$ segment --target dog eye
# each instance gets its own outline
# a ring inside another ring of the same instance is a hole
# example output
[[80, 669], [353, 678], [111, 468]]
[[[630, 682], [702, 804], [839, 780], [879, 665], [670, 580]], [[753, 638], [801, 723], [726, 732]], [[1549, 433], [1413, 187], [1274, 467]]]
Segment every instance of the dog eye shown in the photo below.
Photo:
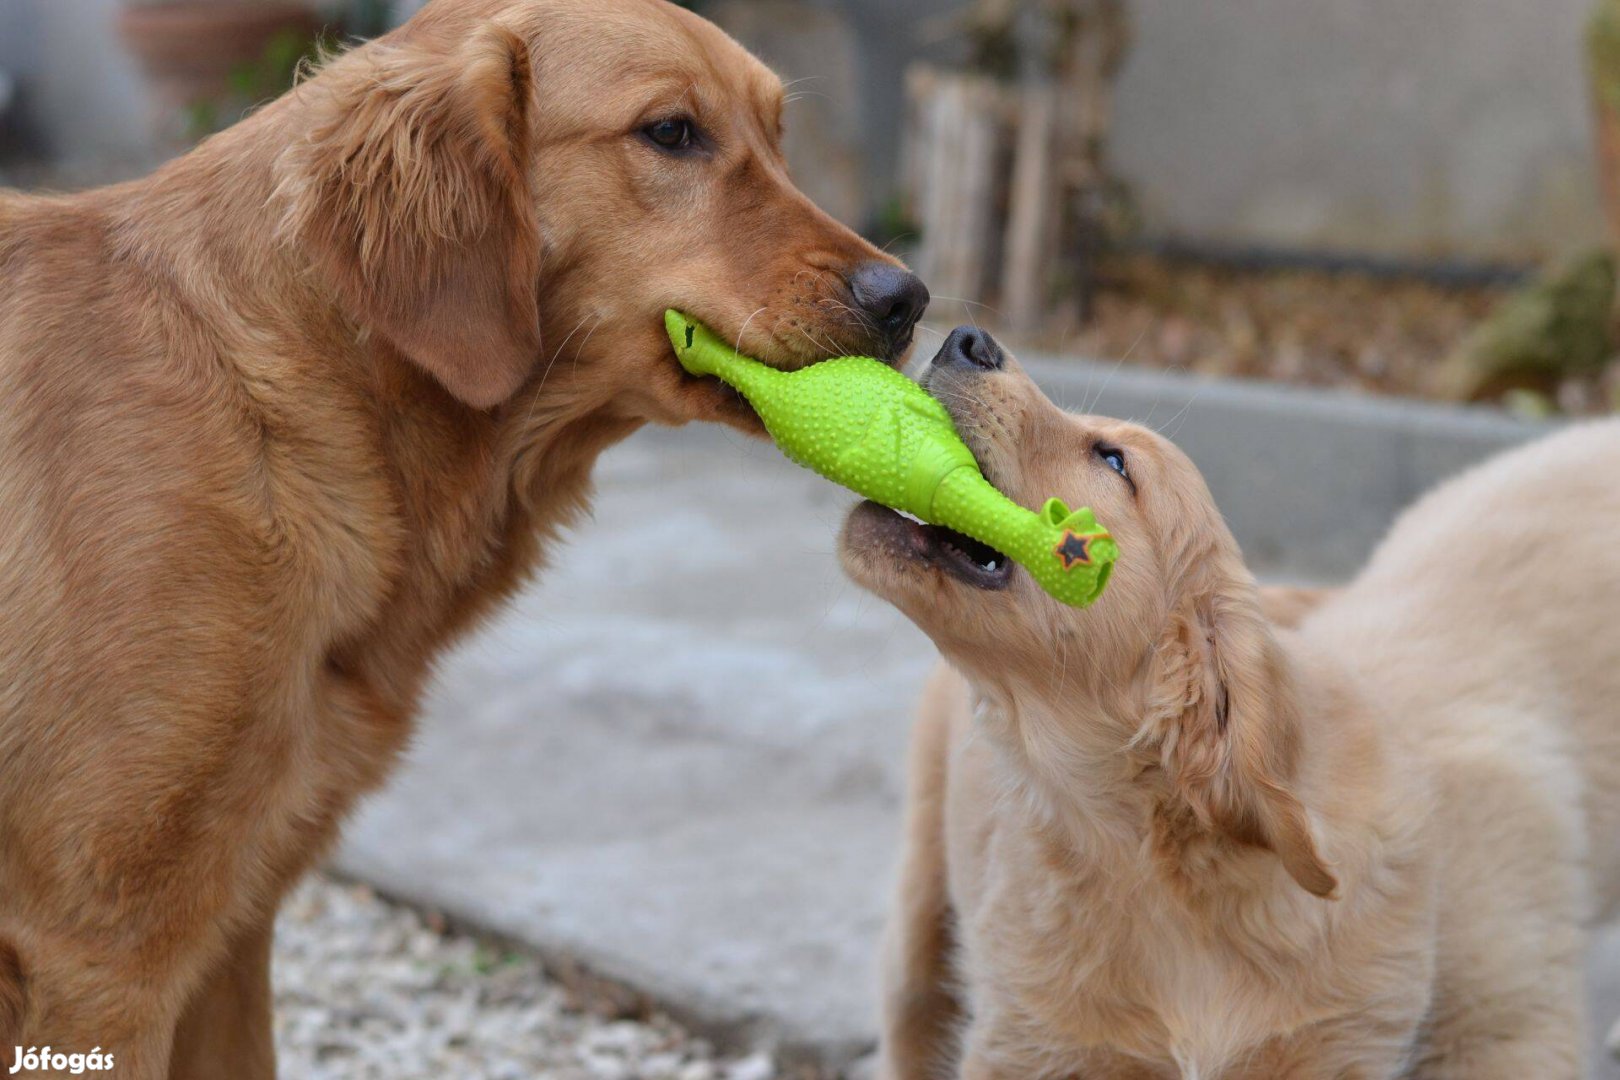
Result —
[[666, 151], [679, 152], [692, 149], [696, 142], [695, 126], [691, 120], [683, 117], [673, 117], [653, 122], [642, 128], [642, 134], [656, 146]]
[[1124, 452], [1117, 448], [1107, 446], [1099, 443], [1095, 448], [1097, 455], [1122, 477], [1128, 480], [1130, 479], [1126, 466]]

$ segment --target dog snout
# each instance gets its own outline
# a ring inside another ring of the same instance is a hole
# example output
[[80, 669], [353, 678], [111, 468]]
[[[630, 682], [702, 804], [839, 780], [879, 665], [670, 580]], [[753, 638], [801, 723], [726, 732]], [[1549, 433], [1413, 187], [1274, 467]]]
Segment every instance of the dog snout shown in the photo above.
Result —
[[927, 308], [930, 298], [929, 291], [920, 278], [901, 267], [889, 263], [869, 262], [858, 267], [849, 277], [849, 287], [856, 307], [870, 319], [882, 337], [890, 356], [898, 355], [910, 342], [914, 327]]
[[963, 326], [952, 331], [932, 363], [938, 366], [957, 366], [989, 371], [1001, 369], [1005, 363], [1005, 354], [999, 345], [989, 333], [973, 327]]

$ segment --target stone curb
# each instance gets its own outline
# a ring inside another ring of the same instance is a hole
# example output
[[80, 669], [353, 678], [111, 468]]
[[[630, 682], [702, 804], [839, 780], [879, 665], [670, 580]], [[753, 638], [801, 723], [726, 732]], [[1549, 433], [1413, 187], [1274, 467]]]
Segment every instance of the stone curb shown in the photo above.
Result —
[[1114, 364], [1030, 356], [1024, 366], [1061, 405], [1144, 422], [1171, 437], [1199, 466], [1251, 564], [1283, 578], [1343, 579], [1355, 572], [1401, 510], [1439, 481], [1500, 450], [1554, 430], [1558, 422], [1520, 420], [1494, 409], [1443, 405], [1338, 392], [1130, 369]]

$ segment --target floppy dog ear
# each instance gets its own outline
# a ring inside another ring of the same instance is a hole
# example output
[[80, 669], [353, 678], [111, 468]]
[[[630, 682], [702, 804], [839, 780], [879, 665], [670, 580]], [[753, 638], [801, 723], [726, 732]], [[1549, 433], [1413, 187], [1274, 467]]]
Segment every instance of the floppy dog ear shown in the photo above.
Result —
[[1172, 786], [1175, 813], [1191, 816], [1197, 825], [1241, 843], [1270, 848], [1299, 886], [1320, 897], [1332, 896], [1338, 883], [1318, 851], [1307, 810], [1290, 788], [1300, 750], [1298, 703], [1284, 657], [1262, 613], [1253, 581], [1241, 570], [1210, 570], [1206, 568], [1202, 585], [1185, 591], [1154, 654], [1145, 722], [1133, 745], [1154, 747]]
[[538, 286], [540, 239], [528, 174], [528, 113], [532, 75], [526, 43], [512, 31], [493, 25], [458, 47], [437, 49], [431, 42], [374, 43], [340, 58], [295, 93], [304, 95], [306, 134], [278, 160], [278, 193], [286, 202], [286, 237], [303, 248], [350, 317], [395, 346], [467, 405], [487, 409], [515, 392], [539, 354]]

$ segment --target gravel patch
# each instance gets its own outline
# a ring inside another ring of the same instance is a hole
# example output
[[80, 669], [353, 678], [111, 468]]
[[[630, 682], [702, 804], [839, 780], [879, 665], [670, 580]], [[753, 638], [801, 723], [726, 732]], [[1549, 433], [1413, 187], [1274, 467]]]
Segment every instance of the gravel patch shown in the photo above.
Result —
[[600, 983], [563, 984], [535, 956], [445, 928], [441, 920], [384, 900], [365, 887], [316, 876], [299, 887], [285, 905], [277, 925], [274, 964], [279, 1075], [307, 1080], [393, 1080], [450, 1076], [480, 1080], [602, 1080], [773, 1080], [801, 1073], [781, 1071], [768, 1053], [727, 1054], [626, 993]]
[[1254, 377], [1396, 395], [1427, 396], [1429, 371], [1509, 293], [1495, 287], [1450, 288], [1420, 281], [1298, 270], [1252, 272], [1138, 255], [1107, 260], [1091, 323], [1066, 336], [1062, 343], [1085, 354], [1213, 375]]

